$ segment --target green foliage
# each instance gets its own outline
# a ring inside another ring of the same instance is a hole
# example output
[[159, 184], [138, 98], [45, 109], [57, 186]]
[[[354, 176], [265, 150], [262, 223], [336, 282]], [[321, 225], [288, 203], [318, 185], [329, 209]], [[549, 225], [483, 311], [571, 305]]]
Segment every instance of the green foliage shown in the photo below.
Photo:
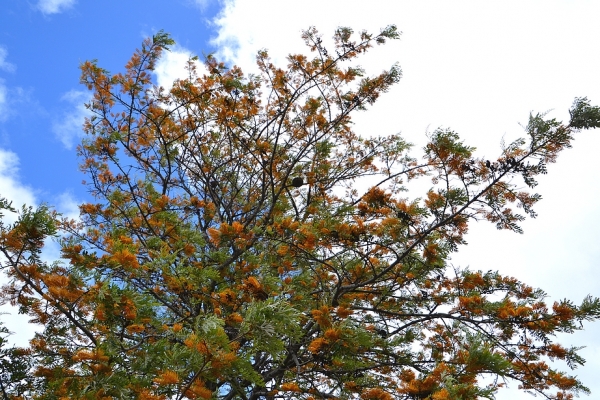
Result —
[[592, 106], [587, 98], [583, 97], [584, 98], [576, 98], [570, 111], [571, 120], [570, 124], [573, 128], [581, 129], [600, 128], [600, 107], [596, 106]]
[[269, 299], [265, 301], [250, 303], [243, 314], [243, 321], [240, 328], [239, 335], [247, 335], [253, 338], [253, 346], [249, 353], [252, 354], [258, 351], [272, 352], [273, 357], [277, 357], [285, 348], [285, 342], [281, 339], [288, 338], [291, 340], [299, 340], [302, 335], [302, 330], [298, 322], [300, 316], [298, 310], [295, 309], [286, 301], [275, 299]]
[[6, 326], [0, 325], [0, 391], [3, 399], [7, 399], [25, 395], [31, 392], [32, 386], [31, 372], [34, 362], [30, 354], [30, 351], [24, 348], [12, 347], [7, 347], [8, 342], [7, 340], [10, 333]]

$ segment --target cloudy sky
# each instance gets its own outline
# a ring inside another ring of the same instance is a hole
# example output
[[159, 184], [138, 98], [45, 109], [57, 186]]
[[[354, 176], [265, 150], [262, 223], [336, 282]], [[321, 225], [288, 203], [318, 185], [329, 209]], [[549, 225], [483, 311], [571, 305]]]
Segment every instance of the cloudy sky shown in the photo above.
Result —
[[[373, 50], [360, 63], [372, 75], [398, 61], [404, 73], [401, 82], [369, 111], [358, 116], [355, 130], [364, 135], [401, 133], [419, 149], [425, 142], [426, 133], [440, 126], [452, 128], [489, 159], [498, 156], [502, 139], [508, 142], [522, 135], [529, 113], [549, 111], [549, 116], [565, 120], [574, 97], [586, 96], [595, 104], [600, 104], [600, 23], [600, 2], [591, 0], [563, 1], [363, 1], [211, 0], [131, 1], [33, 0], [3, 2], [0, 14], [0, 195], [13, 200], [15, 205], [49, 203], [64, 213], [77, 213], [76, 205], [88, 198], [77, 164], [76, 149], [86, 111], [83, 104], [90, 96], [79, 84], [79, 63], [97, 58], [100, 66], [112, 72], [119, 72], [142, 39], [164, 28], [178, 43], [159, 65], [156, 78], [163, 87], [179, 75], [189, 54], [213, 54], [252, 73], [257, 50], [267, 48], [276, 63], [284, 64], [287, 53], [304, 51], [301, 30], [315, 25], [327, 40], [338, 25], [374, 31], [393, 23], [403, 32], [401, 40]], [[587, 294], [600, 295], [600, 276], [597, 272], [600, 258], [600, 176], [598, 172], [600, 131], [582, 132], [571, 149], [564, 153], [537, 186], [544, 199], [538, 207], [539, 217], [524, 224], [525, 235], [496, 231], [492, 225], [481, 223], [471, 228], [467, 246], [452, 258], [455, 264], [483, 270], [495, 269], [548, 291], [550, 301], [567, 297], [578, 302]], [[576, 372], [596, 394], [600, 393], [600, 323], [595, 323], [571, 337], [560, 338], [566, 343], [587, 346], [583, 353], [588, 363]], [[2, 308], [11, 314], [0, 317], [16, 334], [13, 339], [24, 343], [32, 331], [13, 310]], [[509, 390], [500, 393], [498, 399], [532, 398]], [[48, 259], [56, 254], [56, 249], [49, 248]]]

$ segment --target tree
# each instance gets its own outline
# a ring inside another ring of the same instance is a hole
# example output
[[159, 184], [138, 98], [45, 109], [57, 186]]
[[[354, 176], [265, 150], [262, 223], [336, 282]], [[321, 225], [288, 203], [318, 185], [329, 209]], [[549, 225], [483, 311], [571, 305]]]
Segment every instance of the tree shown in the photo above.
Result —
[[0, 334], [5, 335], [0, 337], [0, 395], [3, 400], [13, 398], [8, 396], [19, 396], [31, 390], [30, 386], [32, 382], [29, 373], [32, 367], [31, 360], [29, 356], [30, 352], [26, 349], [15, 347], [6, 348], [6, 338], [10, 333], [6, 327], [0, 325]]
[[[314, 57], [290, 55], [285, 69], [274, 66], [265, 50], [256, 56], [260, 75], [249, 76], [208, 56], [205, 62], [207, 73], [200, 77], [195, 58], [188, 61], [188, 78], [176, 81], [170, 91], [152, 85], [152, 71], [162, 52], [174, 43], [163, 31], [144, 42], [127, 64], [125, 73], [112, 75], [94, 62], [83, 63], [81, 81], [94, 93], [88, 107], [94, 114], [84, 125], [87, 136], [78, 150], [96, 202], [81, 204], [81, 222], [64, 220], [47, 208], [23, 208], [16, 223], [1, 226], [0, 245], [10, 280], [3, 296], [46, 328], [30, 342], [37, 382], [29, 394], [36, 399], [78, 398], [177, 399], [313, 399], [336, 398], [389, 399], [490, 399], [505, 380], [519, 381], [522, 389], [560, 400], [588, 390], [576, 379], [551, 367], [546, 360], [563, 359], [572, 368], [584, 363], [576, 348], [566, 348], [552, 340], [556, 332], [573, 332], [600, 315], [600, 299], [588, 297], [578, 307], [568, 300], [546, 305], [544, 292], [496, 272], [451, 268], [446, 261], [463, 244], [470, 220], [491, 220], [498, 228], [520, 232], [518, 209], [532, 217], [539, 195], [531, 192], [536, 179], [582, 129], [600, 127], [600, 110], [583, 97], [575, 100], [567, 125], [539, 114], [530, 116], [525, 138], [505, 146], [498, 159], [478, 158], [454, 131], [439, 129], [432, 133], [422, 161], [408, 155], [411, 145], [397, 135], [363, 138], [352, 131], [351, 114], [368, 108], [401, 77], [398, 65], [372, 78], [350, 63], [374, 45], [400, 36], [393, 25], [376, 35], [340, 27], [335, 33], [335, 49], [328, 52], [315, 28], [302, 34]], [[46, 239], [61, 234], [62, 259], [50, 264], [40, 261], [40, 251]], [[423, 198], [411, 197], [404, 191], [407, 180], [431, 179], [433, 185]], [[493, 377], [491, 385], [479, 382], [482, 377]]]

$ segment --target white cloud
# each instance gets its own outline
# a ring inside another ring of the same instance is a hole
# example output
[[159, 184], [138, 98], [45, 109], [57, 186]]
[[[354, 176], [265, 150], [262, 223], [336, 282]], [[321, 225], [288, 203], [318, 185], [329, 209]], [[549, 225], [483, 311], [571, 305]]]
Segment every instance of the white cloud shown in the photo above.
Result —
[[[0, 188], [2, 188], [0, 195], [8, 200], [13, 202], [13, 207], [19, 208], [24, 204], [32, 206], [36, 204], [36, 198], [33, 189], [21, 183], [18, 177], [18, 167], [19, 163], [18, 156], [14, 153], [6, 150], [0, 149]], [[15, 221], [15, 216], [11, 214], [5, 214], [4, 219], [6, 222], [11, 223]]]
[[[176, 79], [184, 79], [188, 77], [187, 64], [191, 57], [196, 56], [192, 52], [178, 45], [175, 45], [168, 51], [163, 52], [160, 59], [156, 64], [154, 72], [156, 74], [158, 86], [161, 86], [169, 91]], [[195, 61], [198, 75], [202, 76], [206, 70], [204, 66], [201, 62]]]
[[39, 0], [37, 7], [43, 14], [53, 14], [60, 13], [73, 6], [76, 2], [76, 0]]
[[288, 54], [300, 52], [305, 53], [307, 49], [301, 37], [301, 32], [312, 26], [316, 27], [326, 41], [332, 37], [335, 29], [341, 26], [347, 26], [359, 31], [365, 29], [377, 32], [382, 28], [397, 21], [389, 16], [395, 14], [396, 5], [385, 5], [390, 8], [389, 12], [382, 12], [381, 7], [366, 7], [364, 1], [356, 0], [323, 2], [314, 0], [297, 3], [286, 3], [284, 8], [281, 2], [273, 0], [250, 2], [227, 0], [221, 12], [213, 22], [217, 27], [218, 35], [212, 40], [212, 44], [218, 47], [217, 56], [225, 61], [234, 63], [245, 69], [254, 68], [256, 54], [259, 49], [266, 48], [276, 64], [286, 64], [285, 58]]
[[[12, 206], [18, 210], [24, 205], [35, 207], [40, 204], [33, 189], [19, 180], [19, 160], [17, 154], [0, 148], [0, 195], [12, 202]], [[36, 331], [40, 330], [42, 326], [29, 323], [29, 316], [17, 313], [19, 308], [6, 304], [0, 307], [0, 321], [11, 331], [19, 333], [11, 336], [7, 339], [11, 345], [26, 346]], [[73, 219], [79, 219], [79, 212], [78, 203], [71, 193], [66, 192], [57, 196], [54, 200], [57, 209], [63, 216]], [[42, 254], [42, 261], [51, 263], [61, 258], [60, 244], [53, 240], [48, 240], [45, 244]], [[5, 224], [10, 224], [16, 221], [17, 215], [6, 211], [2, 219]], [[8, 283], [4, 271], [0, 275], [0, 286]], [[4, 261], [4, 257], [0, 255], [0, 262]]]
[[[552, 0], [540, 4], [515, 1], [495, 2], [465, 1], [389, 2], [375, 1], [368, 4], [360, 0], [307, 0], [282, 4], [281, 0], [227, 0], [221, 14], [213, 21], [218, 31], [212, 43], [218, 47], [217, 58], [240, 66], [247, 72], [255, 72], [255, 56], [259, 49], [266, 48], [276, 65], [285, 66], [287, 53], [308, 52], [300, 36], [300, 31], [314, 25], [321, 32], [326, 46], [337, 26], [348, 26], [358, 31], [365, 29], [375, 32], [390, 24], [396, 24], [403, 33], [400, 40], [373, 49], [359, 62], [371, 76], [398, 61], [403, 71], [402, 81], [368, 111], [355, 116], [355, 130], [362, 135], [400, 133], [418, 149], [424, 144], [426, 131], [442, 126], [454, 129], [470, 144], [478, 148], [478, 155], [498, 156], [502, 137], [508, 142], [524, 133], [518, 122], [526, 122], [530, 111], [556, 110], [549, 115], [560, 120], [569, 118], [567, 111], [575, 96], [588, 96], [595, 105], [600, 104], [600, 87], [597, 83], [600, 59], [591, 49], [597, 48], [596, 38], [600, 37], [600, 27], [595, 19], [600, 13], [600, 2], [568, 3]], [[600, 140], [597, 132], [582, 132], [576, 139], [573, 149], [567, 150], [540, 180], [538, 191], [545, 197], [538, 206], [539, 218], [525, 222], [525, 235], [497, 231], [491, 224], [475, 223], [466, 239], [471, 243], [459, 251], [452, 262], [475, 269], [498, 270], [549, 292], [553, 299], [570, 298], [578, 302], [587, 294], [600, 294], [600, 281], [592, 278], [597, 268], [600, 216], [596, 199], [600, 198], [600, 181], [595, 162]], [[586, 325], [586, 331], [563, 340], [570, 343], [590, 346], [582, 354], [591, 362], [575, 372], [596, 393], [600, 392], [596, 377], [600, 374], [600, 362], [595, 362], [600, 346], [600, 324]], [[528, 397], [524, 395], [502, 390], [497, 400]]]
[[65, 217], [75, 220], [79, 220], [80, 214], [79, 205], [81, 202], [74, 198], [72, 192], [66, 192], [59, 195], [57, 199], [57, 203], [56, 207], [57, 211], [61, 213]]
[[[29, 323], [30, 317], [26, 315], [18, 313], [18, 308], [10, 305], [11, 304], [0, 306], [0, 320], [3, 326], [7, 328], [12, 333], [8, 338], [9, 347], [13, 346], [22, 347], [28, 347], [29, 341], [34, 337], [35, 333], [41, 331], [41, 326], [39, 325]], [[0, 280], [4, 282], [4, 277]]]
[[70, 107], [69, 111], [64, 113], [60, 119], [52, 122], [52, 130], [67, 149], [71, 149], [75, 142], [79, 141], [84, 135], [82, 127], [86, 116], [90, 116], [91, 112], [83, 105], [90, 100], [91, 94], [86, 91], [71, 90], [62, 96], [61, 100], [69, 103]]
[[[0, 186], [1, 190], [0, 195], [12, 202], [13, 207], [19, 209], [22, 205], [35, 206], [37, 202], [34, 192], [31, 188], [25, 185], [19, 180], [18, 173], [18, 167], [19, 161], [17, 155], [12, 152], [0, 149]], [[12, 335], [9, 339], [10, 343], [20, 346], [25, 346], [35, 331], [36, 327], [28, 323], [29, 317], [18, 314], [17, 309], [9, 305], [0, 306], [0, 319], [7, 328], [12, 331], [18, 331], [18, 335]], [[2, 220], [7, 224], [16, 222], [16, 214], [5, 212]], [[0, 284], [5, 284], [7, 280], [3, 272], [0, 276]]]
[[0, 70], [3, 70], [9, 72], [13, 72], [16, 70], [16, 66], [14, 64], [10, 63], [6, 60], [8, 53], [8, 51], [2, 46], [0, 46]]
[[[600, 36], [600, 31], [592, 16], [600, 12], [600, 3], [589, 3], [578, 7], [557, 1], [548, 1], [543, 9], [533, 4], [512, 1], [500, 3], [465, 1], [458, 4], [441, 1], [419, 2], [375, 2], [369, 7], [361, 0], [329, 1], [308, 0], [296, 3], [286, 3], [285, 8], [278, 0], [244, 1], [227, 0], [221, 13], [214, 21], [218, 32], [212, 43], [218, 47], [217, 57], [240, 66], [246, 71], [255, 70], [255, 55], [260, 48], [267, 48], [276, 65], [286, 66], [285, 57], [290, 53], [307, 51], [300, 36], [301, 31], [311, 26], [317, 26], [327, 44], [337, 26], [349, 26], [358, 31], [365, 29], [376, 32], [388, 24], [396, 24], [403, 33], [401, 39], [373, 49], [359, 61], [368, 73], [374, 74], [398, 61], [403, 70], [403, 80], [368, 113], [377, 122], [378, 133], [398, 132], [401, 128], [413, 140], [421, 138], [427, 127], [448, 126], [472, 137], [476, 146], [487, 152], [498, 149], [499, 138], [506, 132], [519, 131], [518, 122], [523, 122], [530, 110], [566, 109], [576, 95], [587, 95], [600, 102], [599, 86], [593, 84], [600, 59], [587, 49], [597, 46], [591, 39]], [[489, 141], [489, 134], [494, 134], [494, 141]]]
[[11, 117], [15, 116], [20, 111], [37, 113], [42, 116], [45, 112], [31, 96], [30, 90], [29, 92], [20, 87], [8, 87], [3, 79], [0, 77], [0, 122], [5, 122]]

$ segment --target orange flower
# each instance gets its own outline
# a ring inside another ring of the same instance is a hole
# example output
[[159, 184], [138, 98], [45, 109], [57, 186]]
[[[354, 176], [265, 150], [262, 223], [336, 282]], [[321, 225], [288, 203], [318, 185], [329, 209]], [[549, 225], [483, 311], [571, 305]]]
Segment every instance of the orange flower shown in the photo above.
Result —
[[309, 344], [308, 349], [311, 353], [315, 354], [319, 352], [322, 347], [328, 344], [327, 340], [323, 338], [320, 337], [315, 339]]
[[126, 319], [130, 320], [134, 320], [137, 316], [137, 309], [135, 305], [131, 299], [127, 299], [125, 298], [121, 300], [124, 304], [122, 305], [123, 311], [123, 315]]
[[204, 399], [208, 399], [212, 398], [212, 391], [207, 388], [203, 387], [205, 388], [200, 388], [196, 390], [196, 391], [200, 397]]
[[378, 400], [391, 400], [392, 396], [388, 393], [379, 388], [376, 388], [372, 389], [368, 389], [364, 391], [361, 395], [362, 400], [363, 399]]
[[337, 329], [332, 328], [325, 330], [324, 337], [330, 342], [334, 342], [338, 340], [340, 336], [341, 332]]
[[241, 323], [243, 321], [243, 317], [238, 313], [231, 313], [233, 314], [229, 315], [227, 319], [229, 323], [237, 324]]
[[444, 388], [440, 390], [433, 394], [432, 399], [433, 400], [448, 400], [450, 399], [450, 395], [448, 391]]
[[297, 383], [293, 382], [286, 382], [281, 385], [281, 390], [284, 391], [301, 392], [301, 390]]
[[203, 354], [208, 355], [210, 352], [205, 342], [198, 342], [197, 344], [196, 342], [195, 348], [199, 353]]
[[252, 277], [247, 278], [246, 282], [252, 289], [257, 290], [261, 288], [261, 285], [255, 277], [251, 276]]
[[329, 310], [327, 306], [324, 306], [317, 310], [312, 310], [311, 313], [313, 317], [318, 324], [323, 327], [327, 327], [331, 326], [331, 323], [329, 319]]
[[244, 228], [243, 224], [237, 221], [234, 221], [231, 226], [232, 230], [237, 234], [239, 234], [243, 232]]
[[209, 240], [215, 245], [218, 246], [221, 240], [221, 233], [220, 231], [212, 227], [207, 230], [209, 236]]
[[119, 241], [123, 244], [133, 244], [133, 242], [132, 238], [122, 235], [119, 236]]
[[218, 370], [222, 368], [227, 367], [233, 363], [237, 358], [237, 357], [234, 353], [230, 352], [228, 352], [224, 353], [216, 354], [214, 358], [211, 361], [211, 367], [216, 370]]
[[190, 243], [186, 243], [182, 249], [185, 255], [190, 256], [194, 254], [196, 250], [195, 246], [194, 245]]
[[115, 252], [112, 257], [112, 260], [120, 265], [125, 268], [133, 268], [135, 269], [139, 268], [139, 264], [135, 255], [133, 255], [128, 249], [125, 249]]
[[228, 288], [218, 293], [221, 303], [222, 303], [226, 305], [233, 305], [234, 302], [236, 298], [236, 295], [234, 291]]
[[572, 307], [565, 303], [561, 303], [555, 302], [552, 308], [557, 317], [562, 321], [566, 321], [572, 319], [574, 315], [574, 311]]
[[85, 350], [80, 350], [72, 357], [73, 361], [88, 361], [107, 362], [109, 359], [109, 357], [104, 355], [104, 352], [100, 349], [95, 351]]
[[169, 202], [169, 197], [165, 195], [162, 195], [161, 197], [156, 200], [156, 205], [159, 209], [163, 209]]
[[277, 250], [277, 254], [281, 256], [285, 256], [289, 251], [289, 246], [285, 245], [281, 245]]
[[44, 278], [45, 283], [49, 286], [51, 286], [66, 287], [69, 283], [69, 278], [61, 275], [54, 274], [50, 274]]
[[126, 330], [130, 333], [138, 333], [144, 331], [145, 328], [144, 325], [140, 324], [133, 324], [128, 326], [127, 325]]
[[177, 373], [175, 371], [169, 370], [165, 370], [157, 377], [153, 380], [156, 383], [160, 385], [164, 385], [175, 384], [179, 382], [179, 378]]
[[86, 350], [80, 350], [72, 357], [73, 361], [93, 360], [95, 359], [93, 352]]
[[[189, 348], [193, 348], [195, 345], [197, 338], [198, 337], [194, 334], [193, 334], [189, 336], [184, 340], [185, 347], [186, 346]], [[166, 325], [163, 327], [167, 328]]]
[[339, 317], [343, 319], [347, 318], [349, 315], [353, 314], [353, 311], [349, 309], [344, 307], [345, 306], [341, 306], [337, 308], [336, 313], [338, 316]]
[[195, 398], [199, 397], [203, 399], [210, 399], [212, 396], [212, 391], [205, 387], [203, 382], [197, 381], [195, 381], [191, 386], [188, 392], [186, 392], [186, 396], [190, 398]]
[[150, 390], [146, 389], [143, 389], [140, 393], [138, 399], [141, 400], [164, 400], [166, 397], [163, 395], [156, 395], [152, 394]]

